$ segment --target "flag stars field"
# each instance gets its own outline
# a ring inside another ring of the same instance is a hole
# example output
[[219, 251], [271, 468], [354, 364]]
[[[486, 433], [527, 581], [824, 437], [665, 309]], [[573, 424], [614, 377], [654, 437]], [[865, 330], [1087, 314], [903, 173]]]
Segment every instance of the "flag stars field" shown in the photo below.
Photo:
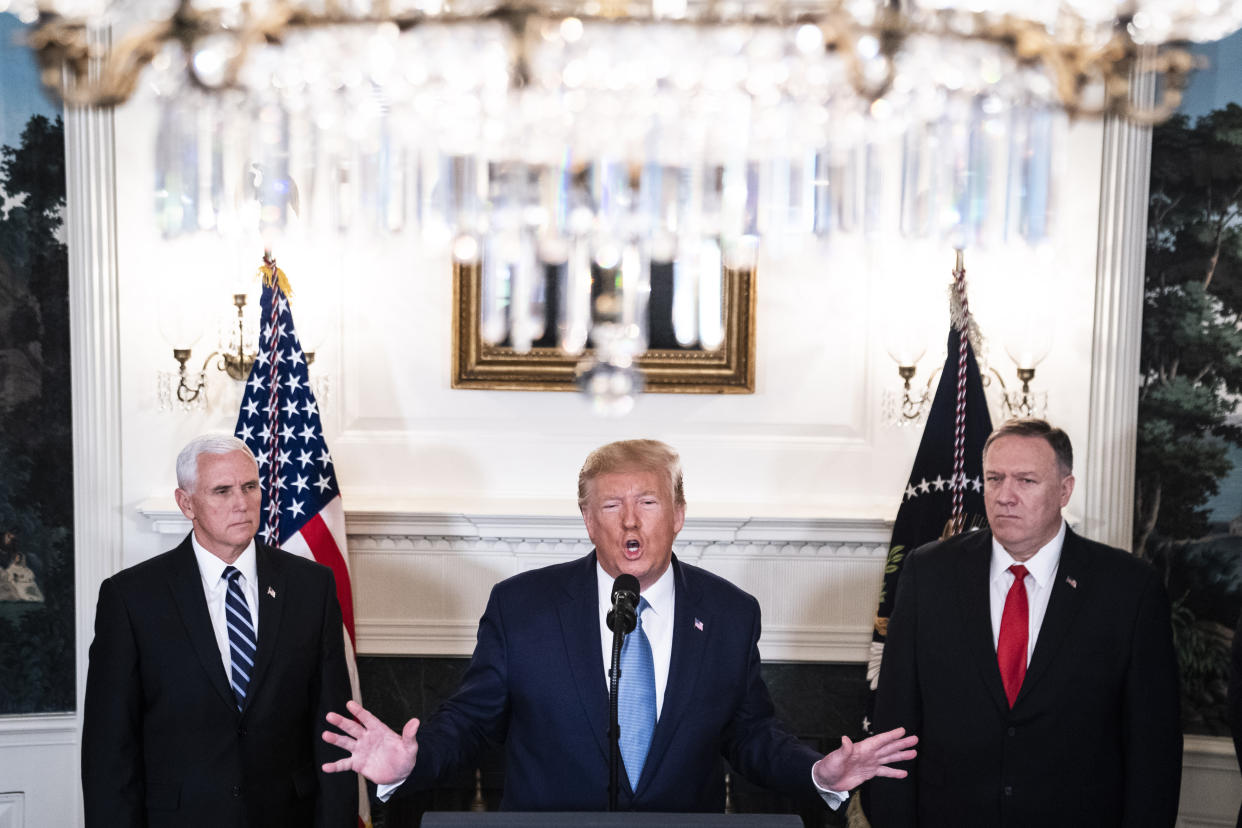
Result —
[[983, 487], [982, 477], [966, 478], [960, 481], [951, 476], [947, 479], [938, 476], [933, 480], [921, 479], [917, 484], [910, 482], [903, 493], [903, 502], [915, 499], [921, 494], [926, 494], [934, 492], [954, 492], [959, 490], [981, 492]]

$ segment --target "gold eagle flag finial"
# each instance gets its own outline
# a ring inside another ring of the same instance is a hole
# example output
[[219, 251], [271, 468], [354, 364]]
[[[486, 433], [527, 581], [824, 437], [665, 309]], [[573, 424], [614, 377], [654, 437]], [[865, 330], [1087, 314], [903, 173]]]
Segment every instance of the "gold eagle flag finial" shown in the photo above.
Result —
[[259, 274], [265, 287], [276, 286], [287, 299], [292, 299], [292, 290], [286, 274], [277, 266], [276, 261], [269, 251], [265, 251], [262, 264], [259, 269]]

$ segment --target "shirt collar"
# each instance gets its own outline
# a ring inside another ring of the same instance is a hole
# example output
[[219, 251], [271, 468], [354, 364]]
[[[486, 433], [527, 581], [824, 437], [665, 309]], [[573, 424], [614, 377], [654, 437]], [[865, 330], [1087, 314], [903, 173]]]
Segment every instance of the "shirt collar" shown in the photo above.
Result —
[[[1042, 588], [1051, 583], [1058, 566], [1067, 530], [1065, 521], [1062, 520], [1058, 533], [1029, 559], [1021, 563], [1026, 567], [1029, 576], [1033, 578], [1036, 585]], [[993, 581], [1002, 576], [1009, 567], [1018, 562], [1010, 555], [993, 535], [992, 540], [992, 550], [989, 582]]]
[[[650, 609], [658, 615], [668, 612], [672, 602], [675, 580], [673, 574], [673, 566], [670, 560], [669, 566], [656, 582], [647, 589], [641, 592], [641, 597], [646, 599]], [[615, 579], [604, 570], [597, 557], [597, 576], [598, 598], [601, 607], [611, 608], [612, 604], [611, 588]]]
[[[201, 576], [206, 584], [210, 586], [216, 584], [221, 578], [225, 569], [228, 564], [202, 546], [191, 531], [191, 540], [196, 560]], [[257, 585], [257, 557], [255, 541], [252, 539], [240, 556], [230, 565], [241, 572], [247, 584]]]

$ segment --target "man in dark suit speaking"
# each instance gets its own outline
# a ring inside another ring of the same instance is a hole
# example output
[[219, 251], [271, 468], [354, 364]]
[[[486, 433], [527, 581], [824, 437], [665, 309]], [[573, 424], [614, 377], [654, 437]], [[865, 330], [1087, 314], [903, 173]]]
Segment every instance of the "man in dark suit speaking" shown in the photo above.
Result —
[[1166, 591], [1153, 568], [1126, 553], [1082, 538], [1067, 528], [1061, 514], [1073, 491], [1072, 452], [1068, 436], [1042, 420], [1010, 420], [990, 435], [983, 450], [984, 500], [990, 531], [973, 532], [920, 548], [907, 559], [899, 581], [882, 664], [874, 719], [878, 728], [899, 721], [921, 736], [920, 757], [908, 765], [911, 777], [899, 783], [876, 779], [870, 785], [870, 818], [874, 828], [1005, 826], [1107, 828], [1172, 827], [1176, 821], [1181, 763], [1178, 678]]
[[118, 573], [101, 584], [91, 649], [84, 710], [82, 769], [86, 826], [201, 828], [347, 828], [357, 824], [357, 786], [354, 776], [323, 774], [320, 766], [341, 754], [317, 738], [324, 715], [350, 699], [341, 616], [331, 569], [255, 541], [261, 498], [256, 461], [243, 442], [229, 435], [205, 435], [189, 443], [178, 457], [176, 501], [194, 529], [176, 549]]
[[506, 775], [502, 806], [510, 810], [601, 811], [607, 808], [609, 781], [609, 668], [612, 633], [606, 622], [614, 579], [628, 573], [639, 583], [638, 625], [622, 651], [619, 696], [622, 770], [619, 774], [618, 809], [654, 811], [722, 811], [724, 804], [721, 756], [748, 779], [798, 798], [819, 794], [835, 807], [850, 789], [876, 774], [902, 776], [886, 763], [912, 758], [915, 739], [898, 729], [855, 744], [843, 737], [842, 747], [823, 757], [780, 727], [759, 669], [760, 612], [756, 600], [722, 579], [676, 559], [671, 546], [683, 524], [685, 505], [679, 457], [671, 447], [655, 441], [636, 440], [605, 445], [589, 456], [579, 475], [579, 506], [595, 550], [584, 558], [517, 575], [495, 586], [481, 620], [472, 661], [456, 694], [424, 724], [411, 718], [399, 736], [358, 705], [349, 703], [353, 719], [330, 713], [327, 721], [341, 730], [324, 732], [324, 739], [351, 752], [350, 757], [325, 766], [326, 771], [357, 771], [380, 784], [379, 796], [432, 786], [469, 762], [485, 740], [506, 745]]

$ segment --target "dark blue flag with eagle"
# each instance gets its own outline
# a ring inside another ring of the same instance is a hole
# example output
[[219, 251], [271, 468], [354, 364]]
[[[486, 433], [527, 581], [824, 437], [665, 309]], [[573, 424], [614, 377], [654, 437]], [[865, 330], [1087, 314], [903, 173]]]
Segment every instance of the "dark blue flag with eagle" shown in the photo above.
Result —
[[[965, 271], [959, 254], [950, 295], [951, 324], [948, 337], [948, 351], [914, 462], [894, 525], [878, 604], [867, 671], [870, 689], [863, 729], [871, 734], [871, 714], [874, 707], [885, 640], [904, 560], [909, 553], [926, 543], [987, 526], [983, 499], [982, 448], [992, 428], [972, 340], [979, 338], [966, 297]], [[866, 807], [865, 796], [852, 798], [848, 813], [849, 826], [856, 828], [869, 825], [863, 812]]]
[[[971, 340], [977, 338], [966, 295], [964, 268], [959, 261], [951, 294], [951, 325], [948, 337], [948, 353], [894, 525], [877, 610], [867, 674], [871, 692], [868, 709], [872, 709], [888, 625], [903, 564], [907, 554], [925, 543], [985, 526], [981, 450], [992, 428], [979, 370]], [[863, 726], [870, 732], [869, 720]]]

